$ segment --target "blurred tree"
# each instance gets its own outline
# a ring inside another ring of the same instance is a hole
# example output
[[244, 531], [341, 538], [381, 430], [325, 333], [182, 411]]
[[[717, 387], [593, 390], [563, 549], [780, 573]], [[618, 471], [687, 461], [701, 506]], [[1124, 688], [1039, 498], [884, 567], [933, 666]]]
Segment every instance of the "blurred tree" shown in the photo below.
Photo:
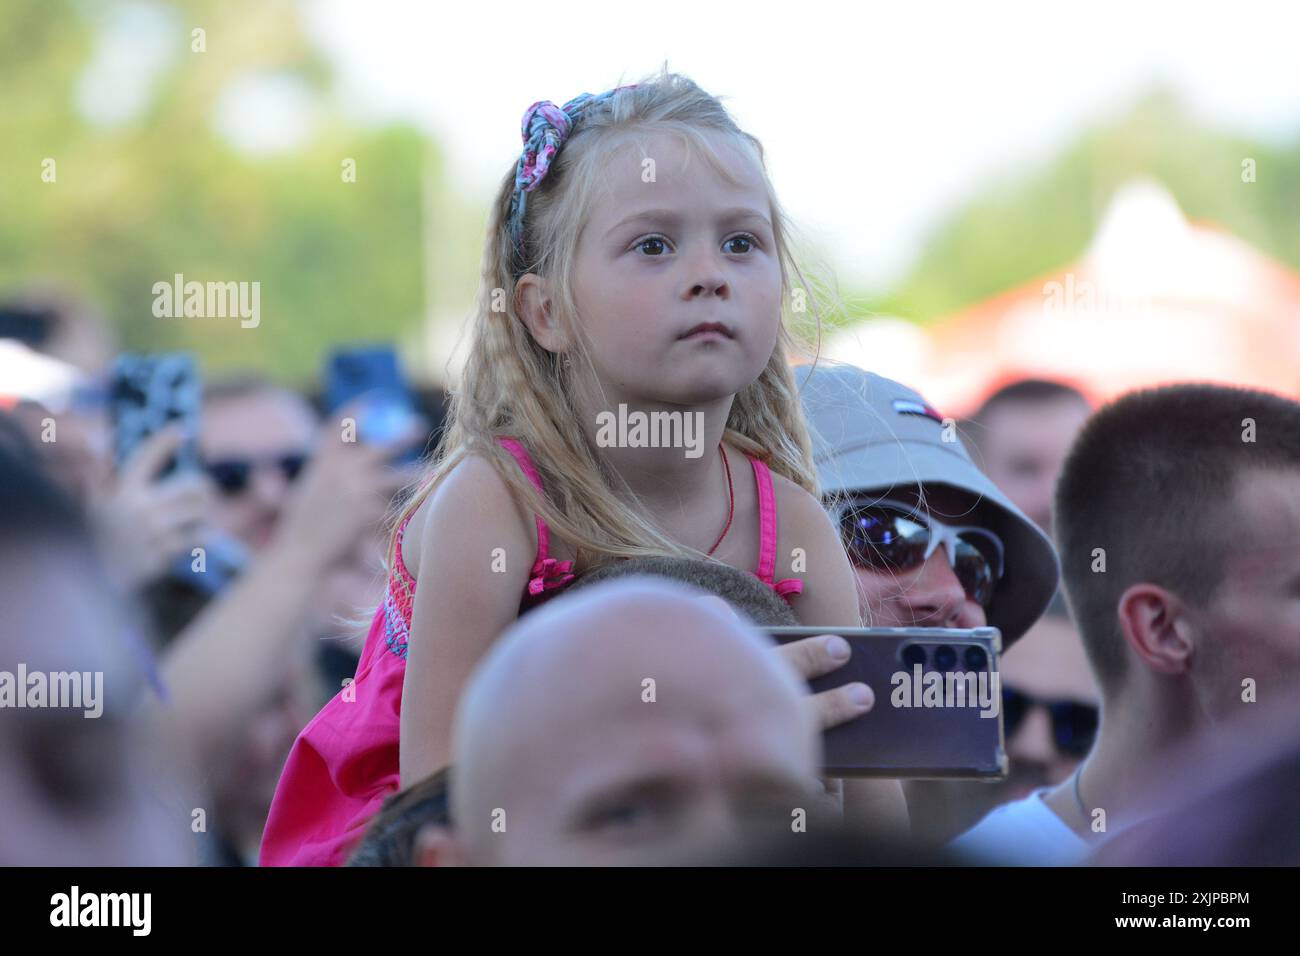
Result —
[[[254, 368], [296, 382], [316, 373], [325, 348], [336, 342], [418, 338], [425, 309], [422, 262], [422, 192], [438, 188], [440, 159], [423, 135], [410, 127], [362, 128], [345, 119], [333, 97], [329, 67], [307, 41], [296, 4], [285, 0], [189, 0], [86, 4], [64, 0], [8, 0], [0, 6], [0, 289], [8, 290], [36, 278], [59, 280], [88, 295], [110, 314], [125, 346], [146, 349], [195, 349], [209, 369]], [[189, 281], [260, 281], [260, 325], [242, 329], [238, 318], [160, 318], [153, 316], [153, 285], [180, 273]]]
[[[83, 292], [109, 312], [125, 345], [140, 349], [197, 349], [209, 370], [249, 366], [295, 382], [314, 376], [329, 345], [356, 340], [397, 339], [416, 369], [424, 365], [430, 318], [451, 324], [467, 311], [474, 293], [486, 211], [446, 183], [441, 154], [420, 131], [408, 126], [362, 127], [345, 116], [335, 97], [329, 64], [309, 41], [294, 0], [8, 0], [0, 5], [0, 293], [35, 279], [55, 279]], [[1219, 223], [1282, 261], [1300, 269], [1300, 142], [1268, 144], [1202, 128], [1164, 91], [1155, 91], [1118, 119], [1085, 132], [1046, 167], [1018, 169], [985, 187], [934, 231], [908, 276], [892, 290], [841, 290], [848, 315], [830, 317], [831, 326], [881, 312], [928, 322], [1067, 264], [1084, 251], [1115, 188], [1136, 176], [1153, 176], [1169, 187], [1188, 216]], [[261, 325], [245, 330], [236, 319], [155, 318], [152, 286], [178, 273], [189, 280], [261, 282]], [[1241, 163], [1255, 159], [1255, 182], [1243, 182]], [[346, 160], [355, 161], [355, 182], [347, 181]], [[55, 180], [47, 183], [46, 159], [53, 159]]]
[[[1116, 189], [1131, 179], [1149, 175], [1169, 188], [1188, 217], [1215, 222], [1288, 265], [1300, 269], [1300, 140], [1279, 147], [1210, 130], [1194, 123], [1171, 92], [1156, 89], [1125, 115], [1084, 133], [1045, 168], [1024, 171], [992, 183], [946, 219], [928, 241], [909, 275], [890, 293], [867, 296], [859, 316], [886, 313], [922, 321], [944, 316], [1070, 263], [1083, 253]], [[1255, 159], [1255, 182], [1243, 182], [1242, 161]]]

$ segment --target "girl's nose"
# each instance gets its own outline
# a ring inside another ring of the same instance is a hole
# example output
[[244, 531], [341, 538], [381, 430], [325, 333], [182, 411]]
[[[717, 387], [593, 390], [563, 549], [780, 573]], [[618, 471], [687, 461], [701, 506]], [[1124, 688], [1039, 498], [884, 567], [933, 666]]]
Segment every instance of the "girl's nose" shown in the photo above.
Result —
[[729, 297], [729, 287], [724, 279], [720, 277], [712, 277], [708, 279], [699, 281], [691, 287], [689, 298], [714, 295], [724, 299]]
[[689, 263], [689, 276], [693, 278], [688, 287], [687, 298], [695, 298], [703, 296], [717, 296], [724, 299], [729, 297], [730, 291], [727, 280], [717, 261], [717, 255], [710, 253], [703, 253], [695, 256]]

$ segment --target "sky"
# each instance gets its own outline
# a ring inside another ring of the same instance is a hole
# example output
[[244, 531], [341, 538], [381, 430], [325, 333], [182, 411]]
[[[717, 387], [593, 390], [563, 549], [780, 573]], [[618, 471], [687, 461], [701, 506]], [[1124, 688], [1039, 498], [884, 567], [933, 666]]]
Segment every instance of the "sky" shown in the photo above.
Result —
[[1090, 125], [1126, 109], [1157, 83], [1175, 90], [1198, 119], [1221, 128], [1282, 143], [1300, 136], [1300, 3], [1037, 2], [848, 4], [832, 2], [706, 4], [701, 2], [441, 3], [394, 0], [305, 0], [306, 26], [337, 66], [345, 107], [364, 123], [409, 118], [436, 135], [465, 194], [487, 203], [494, 185], [518, 156], [521, 113], [535, 100], [565, 101], [580, 92], [598, 92], [667, 65], [723, 99], [741, 125], [763, 141], [778, 196], [805, 236], [817, 243], [844, 284], [880, 289], [901, 277], [943, 215], [992, 179], [1026, 175]]

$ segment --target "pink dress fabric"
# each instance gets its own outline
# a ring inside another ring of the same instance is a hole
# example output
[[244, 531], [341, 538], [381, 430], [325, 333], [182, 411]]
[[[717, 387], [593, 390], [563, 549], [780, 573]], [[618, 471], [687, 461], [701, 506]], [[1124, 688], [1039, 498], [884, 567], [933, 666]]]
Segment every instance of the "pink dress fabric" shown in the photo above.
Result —
[[[385, 800], [399, 789], [400, 705], [416, 583], [401, 559], [401, 544], [405, 522], [397, 529], [395, 558], [384, 599], [370, 626], [353, 682], [338, 693], [297, 736], [278, 782], [261, 843], [259, 863], [263, 866], [327, 866], [344, 864]], [[776, 561], [777, 511], [770, 469], [752, 456], [760, 513], [760, 559], [754, 574], [788, 602], [802, 590], [803, 582], [796, 578], [773, 582]], [[526, 590], [521, 599], [521, 613], [553, 597], [573, 579], [572, 561], [558, 562], [549, 556], [549, 533], [546, 524], [537, 516], [538, 550]], [[499, 438], [537, 488], [544, 491], [539, 473], [522, 445], [513, 438]]]

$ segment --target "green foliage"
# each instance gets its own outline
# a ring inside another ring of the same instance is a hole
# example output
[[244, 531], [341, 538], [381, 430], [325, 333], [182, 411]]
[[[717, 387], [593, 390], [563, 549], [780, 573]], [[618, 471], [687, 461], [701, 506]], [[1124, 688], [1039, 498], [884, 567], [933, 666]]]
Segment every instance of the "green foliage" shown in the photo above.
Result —
[[[207, 369], [253, 368], [297, 382], [314, 374], [328, 345], [353, 340], [403, 339], [419, 328], [424, 309], [421, 195], [427, 180], [436, 180], [436, 163], [422, 134], [402, 126], [364, 130], [345, 120], [332, 101], [327, 68], [304, 40], [296, 6], [289, 2], [155, 4], [170, 11], [176, 50], [139, 115], [117, 125], [98, 124], [77, 111], [77, 88], [106, 20], [121, 6], [48, 0], [9, 0], [0, 7], [0, 287], [9, 290], [33, 279], [54, 279], [82, 292], [107, 311], [128, 348], [198, 350]], [[227, 143], [210, 121], [223, 89], [249, 72], [291, 77], [309, 91], [319, 120], [306, 140], [281, 153], [249, 155]], [[177, 274], [189, 281], [259, 281], [262, 319], [257, 328], [241, 328], [237, 318], [155, 318], [152, 286]], [[48, 156], [57, 162], [57, 182], [42, 182], [42, 160]], [[207, 51], [191, 51], [191, 27], [206, 30]], [[342, 163], [349, 158], [356, 162], [356, 182], [344, 182]]]
[[[329, 66], [306, 38], [293, 0], [142, 0], [138, 3], [10, 0], [0, 4], [0, 293], [35, 279], [58, 279], [106, 309], [126, 346], [148, 349], [194, 348], [208, 369], [253, 368], [296, 382], [313, 376], [330, 345], [354, 340], [395, 340], [408, 346], [426, 332], [425, 317], [457, 318], [468, 311], [477, 278], [484, 214], [443, 181], [439, 156], [423, 134], [406, 126], [366, 128], [345, 117], [333, 98]], [[1125, 115], [1086, 132], [1045, 167], [1014, 169], [955, 211], [927, 242], [909, 275], [890, 291], [842, 290], [848, 315], [829, 315], [827, 328], [882, 312], [929, 322], [1068, 264], [1082, 254], [1116, 188], [1137, 176], [1152, 176], [1168, 186], [1188, 216], [1215, 222], [1293, 267], [1300, 267], [1300, 141], [1270, 145], [1202, 128], [1165, 91], [1155, 91]], [[114, 16], [137, 6], [169, 13], [171, 54], [140, 113], [113, 126], [95, 122], [78, 110], [78, 89]], [[222, 93], [242, 77], [267, 74], [297, 80], [319, 118], [308, 138], [285, 152], [251, 155], [238, 151], [212, 124]], [[180, 272], [188, 280], [261, 282], [261, 324], [248, 330], [232, 319], [162, 319], [152, 316], [153, 285]], [[207, 51], [191, 51], [191, 29], [206, 30]], [[42, 161], [57, 161], [57, 183], [42, 182]], [[1256, 182], [1242, 182], [1241, 163], [1256, 160]], [[341, 163], [356, 160], [356, 183], [343, 182]]]
[[[861, 315], [877, 311], [928, 322], [1068, 265], [1083, 253], [1116, 189], [1136, 177], [1152, 177], [1167, 186], [1189, 218], [1214, 222], [1290, 266], [1300, 269], [1300, 140], [1285, 147], [1256, 142], [1204, 128], [1193, 122], [1170, 93], [1156, 90], [1123, 116], [1085, 133], [1043, 169], [1018, 171], [989, 186], [950, 216], [927, 243], [910, 274], [890, 293], [868, 297]], [[1242, 160], [1256, 160], [1256, 182], [1242, 182]]]

